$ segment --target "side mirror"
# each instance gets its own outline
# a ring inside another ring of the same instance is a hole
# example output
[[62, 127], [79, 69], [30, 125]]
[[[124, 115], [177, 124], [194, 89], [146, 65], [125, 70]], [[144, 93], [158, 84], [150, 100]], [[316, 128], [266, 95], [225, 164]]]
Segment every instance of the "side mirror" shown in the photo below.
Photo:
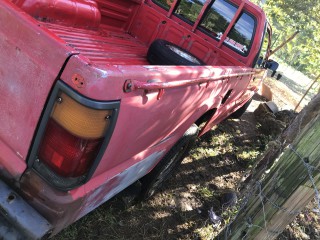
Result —
[[261, 55], [257, 61], [257, 64], [258, 66], [263, 68], [273, 70], [271, 71], [276, 71], [278, 69], [279, 65], [279, 63], [271, 59], [263, 59], [263, 58]]
[[270, 59], [266, 61], [264, 67], [273, 71], [276, 71], [278, 69], [279, 65], [279, 63], [271, 59]]

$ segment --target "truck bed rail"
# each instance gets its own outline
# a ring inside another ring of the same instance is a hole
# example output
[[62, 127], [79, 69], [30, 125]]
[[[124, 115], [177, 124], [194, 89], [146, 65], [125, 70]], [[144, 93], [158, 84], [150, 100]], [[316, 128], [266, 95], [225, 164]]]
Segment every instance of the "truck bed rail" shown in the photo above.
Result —
[[252, 77], [256, 74], [261, 73], [259, 72], [263, 71], [258, 69], [256, 70], [240, 73], [226, 74], [217, 76], [215, 77], [197, 78], [189, 80], [182, 80], [167, 82], [162, 82], [161, 80], [157, 79], [153, 79], [146, 82], [144, 82], [136, 80], [128, 79], [125, 81], [123, 89], [125, 93], [131, 92], [138, 89], [142, 89], [146, 91], [153, 91], [158, 90], [159, 92], [158, 96], [158, 100], [161, 98], [164, 93], [165, 88], [166, 89], [170, 89], [174, 88], [187, 86], [206, 83], [206, 87], [208, 87], [209, 83], [213, 81], [224, 80], [228, 80], [231, 78], [239, 78], [240, 81], [243, 77], [248, 77], [246, 76]]

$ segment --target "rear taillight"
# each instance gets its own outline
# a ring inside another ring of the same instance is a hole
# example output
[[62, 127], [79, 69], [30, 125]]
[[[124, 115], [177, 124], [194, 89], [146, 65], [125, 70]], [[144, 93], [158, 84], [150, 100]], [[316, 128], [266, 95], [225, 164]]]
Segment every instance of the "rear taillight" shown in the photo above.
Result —
[[77, 186], [87, 181], [92, 174], [100, 160], [113, 131], [119, 107], [119, 101], [109, 102], [103, 102], [91, 100], [80, 95], [61, 82], [58, 82], [52, 93], [35, 139], [33, 147], [30, 154], [29, 165], [50, 183], [59, 188], [68, 190]]

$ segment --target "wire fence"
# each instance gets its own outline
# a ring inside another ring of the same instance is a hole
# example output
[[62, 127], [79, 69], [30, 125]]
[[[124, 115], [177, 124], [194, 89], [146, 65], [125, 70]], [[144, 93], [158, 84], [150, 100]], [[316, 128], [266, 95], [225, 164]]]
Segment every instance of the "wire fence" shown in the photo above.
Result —
[[320, 108], [320, 95], [318, 94], [312, 100], [298, 115], [290, 124], [287, 129], [278, 136], [277, 140], [269, 142], [268, 149], [252, 169], [251, 173], [241, 185], [242, 198], [235, 207], [237, 210], [232, 220], [227, 223], [224, 229], [217, 237], [219, 239], [229, 239], [233, 240], [244, 239], [274, 239], [283, 231], [306, 206], [314, 197], [318, 208], [312, 211], [320, 216], [320, 195], [319, 191], [320, 183]]
[[[274, 201], [267, 197], [267, 195], [264, 191], [263, 181], [259, 180], [254, 182], [246, 193], [241, 202], [237, 213], [234, 217], [233, 220], [228, 223], [225, 229], [224, 235], [224, 239], [231, 239], [228, 237], [233, 236], [233, 231], [232, 226], [234, 222], [243, 211], [248, 207], [248, 203], [252, 203], [252, 199], [257, 199], [261, 207], [262, 214], [263, 218], [263, 223], [259, 225], [253, 223], [252, 218], [247, 217], [245, 222], [246, 230], [242, 232], [242, 236], [238, 239], [247, 239], [249, 233], [252, 228], [257, 228], [265, 232], [266, 239], [271, 239], [275, 236], [279, 235], [283, 231], [277, 231], [273, 229], [268, 229], [268, 222], [265, 209], [267, 203], [269, 208], [271, 207], [278, 212], [280, 211], [294, 217], [300, 213], [301, 211], [292, 210], [282, 206], [281, 204], [278, 204], [276, 200]], [[304, 157], [294, 148], [292, 144], [289, 144], [286, 148], [293, 152], [303, 165], [305, 172], [299, 174], [308, 177], [314, 191], [315, 199], [317, 203], [318, 213], [320, 216], [320, 196], [314, 176], [314, 172], [316, 171], [320, 174], [320, 169], [317, 167], [310, 164], [308, 157]], [[271, 183], [277, 186], [279, 180], [277, 174], [271, 177], [272, 179]], [[266, 171], [268, 163], [266, 164], [263, 170]]]
[[287, 147], [289, 147], [289, 149], [295, 153], [298, 158], [299, 156], [299, 158], [305, 167], [308, 173], [308, 174], [310, 181], [312, 184], [315, 194], [315, 198], [318, 206], [317, 206], [320, 213], [320, 198], [319, 191], [316, 185], [315, 180], [313, 176], [313, 172], [316, 171], [320, 172], [320, 169], [309, 164], [309, 160], [308, 157], [303, 157], [295, 150], [291, 144]]

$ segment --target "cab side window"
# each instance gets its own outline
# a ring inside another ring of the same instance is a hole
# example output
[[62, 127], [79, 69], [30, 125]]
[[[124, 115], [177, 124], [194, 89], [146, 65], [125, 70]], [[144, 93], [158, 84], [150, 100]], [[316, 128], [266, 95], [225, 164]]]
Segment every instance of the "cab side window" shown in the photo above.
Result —
[[181, 0], [175, 11], [175, 15], [182, 18], [191, 24], [193, 24], [196, 20], [199, 15], [202, 8], [206, 0]]
[[205, 16], [200, 24], [200, 29], [203, 30], [218, 40], [219, 40], [227, 28], [234, 16], [236, 12], [238, 7], [231, 4], [226, 1], [222, 0], [216, 0], [208, 10]]
[[161, 7], [167, 10], [167, 12], [170, 8], [173, 2], [173, 0], [154, 0], [152, 1]]
[[255, 21], [253, 17], [248, 14], [243, 12], [240, 16], [236, 23], [231, 30], [228, 35], [224, 42], [225, 43], [231, 47], [235, 49], [244, 55], [247, 55], [251, 46], [252, 41], [254, 33], [255, 25]]

